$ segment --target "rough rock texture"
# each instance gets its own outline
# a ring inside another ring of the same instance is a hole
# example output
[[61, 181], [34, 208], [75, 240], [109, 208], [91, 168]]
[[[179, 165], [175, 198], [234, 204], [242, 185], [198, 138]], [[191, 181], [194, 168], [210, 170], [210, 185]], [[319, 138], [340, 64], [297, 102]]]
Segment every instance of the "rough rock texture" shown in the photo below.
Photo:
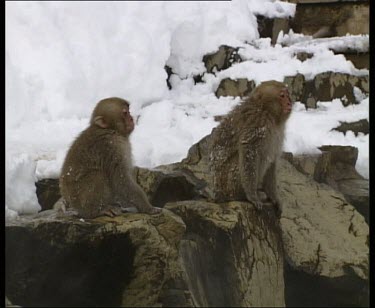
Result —
[[322, 154], [315, 154], [293, 155], [289, 160], [297, 170], [303, 174], [308, 176], [318, 182], [327, 184], [335, 190], [341, 192], [347, 201], [355, 207], [358, 212], [364, 216], [366, 222], [369, 223], [369, 181], [361, 176], [356, 170], [355, 167], [358, 155], [358, 149], [350, 146], [321, 146]]
[[232, 202], [225, 204], [218, 204], [195, 201], [187, 201], [166, 205], [166, 207], [180, 216], [186, 224], [186, 232], [180, 243], [180, 253], [188, 278], [188, 285], [196, 305], [206, 307], [218, 306], [225, 307], [259, 307], [263, 306], [274, 307], [284, 306], [283, 256], [279, 226], [272, 211], [266, 211], [259, 215], [250, 203], [242, 202]]
[[319, 148], [322, 152], [322, 154], [317, 162], [314, 174], [314, 178], [316, 181], [326, 183], [335, 189], [343, 193], [348, 202], [355, 206], [358, 212], [362, 214], [367, 222], [369, 221], [369, 181], [365, 179], [356, 171], [355, 166], [358, 156], [358, 149], [350, 146], [323, 146]]
[[370, 69], [370, 56], [369, 52], [362, 52], [349, 51], [345, 52], [337, 52], [337, 54], [343, 54], [347, 60], [351, 61], [356, 68], [359, 69]]
[[315, 76], [314, 80], [308, 81], [305, 84], [304, 93], [302, 97], [302, 103], [306, 104], [307, 107], [315, 108], [317, 101], [331, 101], [336, 98], [340, 98], [344, 106], [351, 104], [355, 104], [356, 100], [353, 91], [354, 86], [359, 88], [362, 92], [369, 93], [369, 80], [368, 76], [363, 76], [359, 77], [341, 73], [325, 72]]
[[239, 48], [235, 48], [230, 46], [229, 46], [224, 45], [220, 46], [218, 51], [212, 54], [204, 55], [203, 60], [208, 73], [213, 73], [216, 71], [220, 71], [229, 68], [233, 63], [237, 63], [243, 61], [238, 53]]
[[150, 201], [154, 206], [163, 207], [168, 202], [196, 199], [200, 197], [199, 190], [199, 183], [190, 178], [186, 177], [183, 173], [179, 171], [166, 173], [162, 170], [155, 169], [151, 170], [148, 169], [135, 167], [134, 170], [135, 179], [146, 193]]
[[290, 26], [290, 19], [288, 18], [270, 18], [260, 15], [257, 16], [258, 29], [260, 38], [265, 38], [269, 37], [271, 38], [271, 42], [273, 45], [276, 43], [278, 36], [282, 30], [284, 34], [289, 32]]
[[[345, 303], [356, 306], [368, 305], [368, 263], [369, 251], [368, 242], [369, 230], [364, 218], [345, 198], [342, 194], [324, 183], [320, 184], [311, 177], [301, 173], [286, 160], [282, 159], [278, 168], [278, 172], [280, 196], [283, 203], [283, 213], [280, 219], [284, 245], [286, 261], [285, 286], [286, 302], [287, 306], [323, 305], [339, 306]], [[165, 170], [188, 170], [197, 178], [208, 183], [212, 180], [208, 171], [208, 156], [210, 152], [210, 136], [207, 136], [189, 150], [188, 157], [180, 163], [164, 166]], [[349, 155], [343, 151], [342, 156], [355, 163], [356, 158]], [[305, 294], [306, 290], [312, 290], [305, 298], [299, 295]], [[209, 184], [204, 189], [209, 197]]]
[[360, 34], [369, 34], [369, 1], [344, 1], [333, 3], [333, 1], [328, 1], [332, 3], [324, 3], [321, 1], [314, 1], [316, 3], [311, 3], [312, 1], [299, 1], [297, 5], [295, 15], [291, 23], [291, 27], [294, 32], [301, 33], [308, 35], [312, 35], [318, 31], [323, 27], [327, 27], [331, 28], [331, 36], [344, 36], [348, 33], [355, 35]]
[[35, 183], [36, 187], [36, 192], [39, 204], [41, 205], [41, 209], [44, 210], [52, 209], [53, 205], [60, 199], [61, 195], [59, 189], [59, 179], [43, 179]]
[[255, 87], [255, 82], [252, 80], [248, 80], [244, 78], [234, 80], [228, 78], [221, 80], [221, 81], [215, 93], [216, 97], [227, 96], [233, 96], [233, 97], [237, 96], [244, 97], [249, 95]]
[[284, 78], [284, 83], [288, 85], [288, 87], [290, 95], [292, 101], [301, 101], [303, 93], [304, 93], [305, 79], [304, 75], [300, 74], [298, 74], [294, 76], [289, 76]]
[[284, 306], [283, 256], [280, 231], [274, 213], [266, 211], [258, 216], [251, 204], [235, 202], [220, 205], [199, 201], [168, 203], [167, 207], [181, 217], [165, 210], [160, 214], [152, 216], [144, 214], [126, 214], [114, 218], [102, 217], [91, 220], [80, 220], [71, 213], [60, 216], [55, 209], [8, 223], [6, 227], [6, 293], [10, 301], [25, 306], [161, 306], [166, 307], [181, 306]]
[[367, 119], [363, 119], [358, 121], [352, 122], [342, 122], [340, 121], [341, 124], [337, 127], [332, 130], [335, 130], [344, 133], [345, 136], [347, 132], [347, 131], [351, 131], [356, 135], [354, 136], [358, 136], [359, 133], [368, 134], [369, 134], [369, 123]]
[[21, 306], [159, 306], [192, 306], [190, 294], [183, 282], [185, 278], [179, 263], [177, 246], [185, 230], [185, 225], [179, 217], [166, 210], [158, 215], [153, 216], [142, 214], [127, 214], [114, 218], [101, 217], [93, 220], [82, 221], [72, 216], [59, 217], [53, 209], [30, 217], [25, 217], [6, 225], [6, 293], [10, 301]]

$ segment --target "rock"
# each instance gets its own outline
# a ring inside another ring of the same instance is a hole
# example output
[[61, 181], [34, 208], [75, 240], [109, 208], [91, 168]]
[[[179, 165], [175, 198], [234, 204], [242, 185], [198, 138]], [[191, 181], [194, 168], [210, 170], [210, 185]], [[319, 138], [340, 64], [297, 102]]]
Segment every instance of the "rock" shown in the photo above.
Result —
[[360, 34], [369, 34], [369, 1], [348, 1], [314, 0], [297, 0], [297, 4], [295, 16], [291, 21], [290, 25], [295, 33], [302, 33], [306, 35], [312, 35], [324, 27], [331, 28], [331, 32], [330, 36], [344, 36], [348, 33], [355, 35]]
[[170, 90], [172, 89], [172, 86], [170, 82], [170, 78], [173, 73], [173, 72], [172, 68], [166, 65], [165, 64], [164, 68], [167, 74], [167, 78], [166, 80], [169, 91]]
[[61, 196], [59, 188], [59, 179], [43, 179], [35, 183], [36, 187], [36, 192], [39, 204], [41, 205], [41, 211], [45, 210], [52, 209], [54, 204], [59, 200]]
[[343, 133], [344, 133], [345, 136], [348, 130], [352, 131], [355, 135], [357, 137], [359, 133], [362, 133], [366, 135], [369, 134], [369, 123], [367, 119], [363, 119], [358, 121], [352, 122], [342, 122], [340, 121], [341, 124], [337, 127], [332, 129]]
[[287, 262], [285, 277], [285, 294], [286, 306], [356, 306], [362, 306], [368, 299], [368, 273], [369, 267], [368, 226], [362, 216], [345, 199], [343, 195], [332, 190], [329, 186], [317, 183], [297, 171], [288, 163], [283, 161], [279, 169], [279, 179], [280, 197], [284, 205], [282, 216], [280, 221], [282, 230], [285, 255]]
[[177, 246], [185, 230], [185, 225], [179, 217], [165, 209], [161, 214], [151, 216], [144, 214], [126, 214], [114, 218], [104, 217], [82, 221], [70, 215], [60, 216], [52, 209], [29, 217], [23, 217], [6, 225], [6, 294], [11, 302], [24, 306], [170, 306], [174, 304], [181, 306], [193, 306], [189, 291], [186, 287], [184, 273], [179, 260]]
[[197, 189], [199, 186], [198, 181], [194, 178], [189, 178], [182, 171], [170, 172], [163, 172], [162, 168], [155, 169], [151, 170], [143, 168], [135, 167], [134, 170], [135, 178], [138, 183], [146, 193], [152, 205], [158, 207], [163, 207], [168, 202], [197, 199], [200, 195]]
[[[301, 289], [301, 285], [307, 290], [312, 290], [308, 298], [319, 306], [325, 305], [338, 306], [344, 301], [358, 305], [368, 298], [368, 240], [369, 230], [365, 220], [347, 200], [342, 193], [325, 184], [316, 182], [312, 176], [307, 176], [298, 171], [288, 161], [281, 159], [278, 170], [280, 197], [283, 204], [283, 212], [280, 220], [283, 237], [284, 249], [288, 271], [285, 282], [286, 305], [292, 305], [297, 302], [301, 307], [311, 304], [300, 296], [293, 298], [294, 294], [306, 294]], [[197, 177], [209, 183], [212, 179], [209, 173], [207, 158], [210, 152], [210, 136], [206, 136], [202, 141], [194, 145], [190, 150], [188, 156], [183, 162], [174, 164], [170, 166], [173, 170], [188, 169]], [[355, 150], [349, 149], [340, 153], [333, 151], [333, 161], [344, 161], [353, 167], [355, 162]], [[315, 174], [314, 162], [311, 167], [304, 167], [307, 174]], [[353, 170], [349, 170], [347, 174], [355, 174]], [[210, 184], [206, 188], [208, 197]], [[350, 290], [359, 290], [355, 294]], [[316, 161], [320, 158], [315, 156]]]
[[300, 52], [296, 53], [296, 58], [302, 62], [306, 61], [306, 60], [311, 58], [315, 55], [313, 53], [305, 52]]
[[289, 22], [290, 24], [289, 18], [269, 18], [261, 15], [257, 15], [258, 30], [260, 38], [267, 38], [267, 37], [271, 38], [271, 42], [273, 45], [276, 43], [278, 36], [281, 31], [283, 31], [283, 33], [288, 33], [290, 28]]
[[358, 87], [362, 92], [369, 93], [369, 81], [368, 76], [353, 76], [348, 74], [328, 72], [324, 72], [315, 76], [314, 80], [305, 81], [304, 86], [303, 93], [301, 96], [301, 102], [305, 104], [309, 108], [316, 108], [317, 101], [331, 101], [337, 98], [341, 99], [344, 106], [357, 103], [353, 91], [354, 87]]
[[289, 91], [291, 99], [293, 102], [297, 101], [301, 101], [302, 95], [304, 91], [305, 83], [305, 79], [304, 75], [298, 73], [297, 75], [285, 77], [283, 82], [288, 86]]
[[316, 155], [308, 154], [302, 154], [298, 155], [293, 155], [293, 156], [292, 160], [289, 160], [297, 170], [305, 175], [313, 177], [315, 173], [316, 166], [321, 154], [314, 154]]
[[355, 167], [358, 155], [358, 148], [347, 146], [321, 146], [322, 154], [313, 154], [295, 155], [289, 160], [298, 171], [310, 177], [318, 182], [327, 184], [335, 190], [342, 193], [347, 201], [355, 207], [358, 212], [364, 216], [366, 222], [369, 223], [369, 181], [361, 176], [356, 170]]
[[185, 201], [172, 204], [166, 204], [166, 208], [172, 211], [181, 217], [186, 225], [187, 231], [180, 243], [180, 256], [183, 262], [188, 278], [188, 285], [194, 299], [194, 304], [199, 307], [273, 307], [284, 306], [283, 255], [279, 227], [272, 210], [259, 214], [251, 204], [244, 202], [234, 202], [219, 204], [195, 201]]
[[221, 81], [215, 93], [216, 97], [227, 96], [233, 96], [233, 97], [237, 96], [244, 97], [250, 95], [250, 94], [255, 87], [255, 82], [251, 80], [251, 81], [248, 80], [244, 78], [234, 80], [228, 78], [221, 80]]
[[[355, 52], [350, 51], [346, 52], [340, 52], [340, 54], [343, 54], [347, 60], [352, 62], [354, 66], [358, 69], [370, 69], [370, 62], [369, 60], [370, 56], [369, 52]], [[334, 54], [339, 54], [337, 53], [336, 53]]]
[[326, 183], [342, 193], [345, 197], [364, 217], [367, 223], [369, 222], [369, 182], [365, 179], [356, 171], [355, 166], [358, 155], [358, 148], [347, 146], [323, 146], [318, 149], [322, 150], [322, 156], [319, 158], [314, 175], [315, 180], [319, 182]]
[[229, 68], [234, 63], [238, 63], [243, 61], [238, 53], [239, 48], [235, 48], [230, 46], [221, 45], [218, 51], [212, 54], [206, 55], [202, 58], [208, 73], [213, 73], [216, 71], [220, 71]]
[[164, 209], [160, 215], [126, 214], [113, 218], [105, 217], [81, 220], [70, 214], [60, 215], [53, 209], [8, 223], [6, 227], [6, 293], [10, 300], [22, 306], [155, 306], [177, 307], [202, 305], [217, 306], [284, 306], [283, 256], [280, 231], [273, 211], [265, 211], [259, 215], [250, 203], [233, 202], [220, 205], [199, 201], [170, 202], [166, 207], [177, 214]]

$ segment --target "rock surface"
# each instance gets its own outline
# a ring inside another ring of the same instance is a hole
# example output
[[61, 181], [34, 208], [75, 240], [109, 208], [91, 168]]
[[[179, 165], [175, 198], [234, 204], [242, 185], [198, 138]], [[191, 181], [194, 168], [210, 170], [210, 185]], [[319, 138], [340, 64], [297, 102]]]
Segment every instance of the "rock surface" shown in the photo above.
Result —
[[[22, 306], [166, 306], [284, 306], [283, 257], [280, 232], [273, 213], [267, 212], [257, 215], [251, 204], [234, 202], [220, 205], [199, 201], [186, 201], [168, 204], [167, 208], [179, 215], [174, 214], [166, 209], [160, 214], [152, 216], [144, 214], [126, 214], [113, 218], [102, 217], [91, 220], [80, 220], [72, 214], [60, 215], [54, 210], [44, 211], [37, 215], [22, 218], [7, 225], [6, 238], [6, 294], [11, 301]], [[270, 290], [270, 294], [261, 291]]]
[[239, 48], [235, 48], [230, 46], [222, 45], [217, 52], [210, 54], [204, 56], [203, 59], [206, 69], [208, 73], [212, 73], [223, 70], [229, 68], [232, 64], [241, 62], [242, 60], [238, 52]]

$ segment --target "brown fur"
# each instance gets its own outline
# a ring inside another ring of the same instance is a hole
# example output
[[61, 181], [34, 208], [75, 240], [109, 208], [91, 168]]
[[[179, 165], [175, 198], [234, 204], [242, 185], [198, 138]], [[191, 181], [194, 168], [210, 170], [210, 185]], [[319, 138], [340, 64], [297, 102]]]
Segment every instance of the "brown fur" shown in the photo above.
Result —
[[68, 206], [76, 209], [82, 218], [91, 218], [102, 215], [117, 215], [121, 213], [120, 206], [127, 207], [136, 207], [140, 212], [155, 213], [159, 210], [152, 207], [143, 191], [132, 177], [132, 169], [131, 146], [128, 138], [134, 127], [134, 122], [129, 112], [129, 103], [121, 98], [108, 98], [99, 102], [93, 112], [89, 127], [83, 131], [73, 143], [68, 152], [63, 165], [60, 180], [60, 191]]
[[245, 100], [228, 114], [213, 132], [212, 147], [210, 158], [210, 165], [213, 176], [213, 193], [215, 201], [246, 200], [251, 202], [258, 208], [262, 208], [262, 203], [258, 194], [258, 189], [263, 190], [271, 201], [278, 207], [280, 207], [276, 186], [276, 164], [282, 150], [285, 123], [291, 112], [291, 103], [285, 84], [275, 81], [268, 81], [260, 84], [251, 94], [249, 98]]

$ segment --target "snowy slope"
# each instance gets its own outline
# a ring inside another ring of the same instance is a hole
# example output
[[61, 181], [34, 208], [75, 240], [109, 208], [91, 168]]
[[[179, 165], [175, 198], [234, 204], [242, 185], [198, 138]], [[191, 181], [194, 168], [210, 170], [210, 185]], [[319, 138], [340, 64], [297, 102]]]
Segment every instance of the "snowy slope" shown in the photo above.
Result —
[[[296, 7], [292, 4], [268, 0], [239, 0], [226, 2], [6, 2], [6, 217], [15, 217], [19, 214], [37, 212], [40, 208], [37, 201], [34, 182], [39, 179], [58, 176], [67, 149], [77, 134], [86, 127], [92, 110], [98, 100], [111, 96], [119, 96], [130, 100], [132, 112], [137, 118], [137, 127], [131, 138], [135, 163], [140, 166], [149, 167], [178, 161], [185, 157], [190, 146], [207, 134], [218, 124], [212, 118], [226, 113], [239, 102], [239, 98], [216, 98], [214, 92], [223, 78], [250, 78], [257, 83], [270, 79], [283, 80], [284, 76], [291, 76], [302, 72], [307, 80], [322, 72], [329, 70], [357, 75], [369, 74], [367, 70], [358, 70], [341, 55], [334, 55], [329, 44], [300, 44], [305, 38], [292, 33], [279, 37], [279, 41], [291, 46], [271, 46], [270, 39], [259, 39], [255, 14], [261, 13], [270, 17], [293, 16]], [[341, 121], [352, 121], [368, 117], [368, 98], [360, 97], [361, 104], [344, 108], [339, 101], [318, 104], [318, 110], [306, 110], [297, 102], [288, 125], [284, 150], [296, 153], [313, 153], [320, 144], [349, 144], [360, 148], [357, 168], [361, 174], [368, 177], [368, 136], [338, 133], [329, 131]], [[221, 44], [239, 47], [242, 58], [248, 60], [216, 74], [204, 74], [204, 83], [194, 84], [193, 76], [204, 72], [203, 55], [216, 51]], [[314, 51], [314, 58], [301, 62], [292, 55], [297, 48]], [[345, 44], [368, 45], [368, 36], [347, 38]], [[176, 74], [171, 78], [172, 90], [167, 87], [164, 65], [169, 65]]]

